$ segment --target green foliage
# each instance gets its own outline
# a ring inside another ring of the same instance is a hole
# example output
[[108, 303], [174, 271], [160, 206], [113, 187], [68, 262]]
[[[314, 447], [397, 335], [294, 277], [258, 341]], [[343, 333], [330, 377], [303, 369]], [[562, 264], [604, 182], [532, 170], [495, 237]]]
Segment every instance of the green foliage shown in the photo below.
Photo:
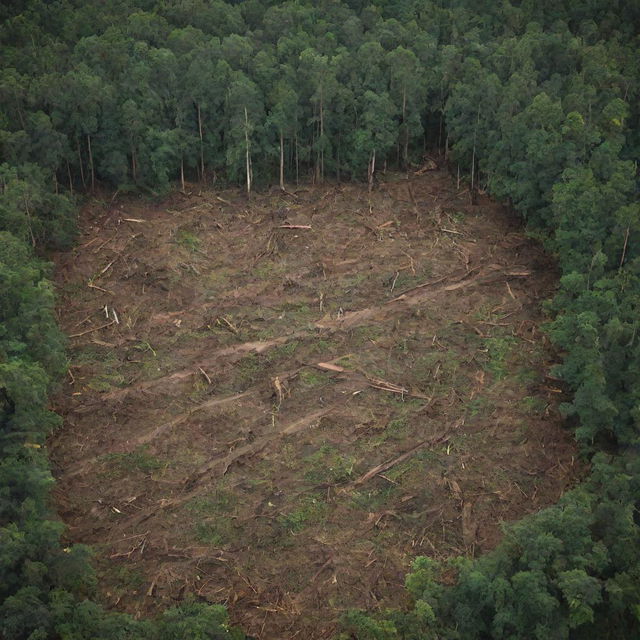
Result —
[[[444, 567], [419, 559], [406, 582], [415, 606], [373, 618], [355, 611], [344, 616], [348, 636], [365, 639], [500, 638], [634, 638], [640, 636], [640, 548], [637, 520], [638, 426], [640, 419], [640, 211], [636, 160], [640, 148], [637, 2], [415, 2], [411, 0], [317, 3], [167, 1], [79, 3], [23, 0], [0, 7], [3, 66], [0, 76], [0, 632], [4, 639], [88, 638], [236, 638], [221, 608], [188, 603], [149, 623], [106, 613], [88, 599], [94, 584], [83, 547], [60, 548], [61, 526], [50, 519], [46, 497], [52, 481], [42, 447], [57, 418], [47, 410], [47, 394], [65, 371], [64, 343], [54, 321], [52, 290], [45, 266], [32, 251], [68, 247], [73, 240], [75, 192], [109, 186], [163, 193], [178, 179], [234, 182], [363, 177], [376, 166], [409, 167], [429, 147], [438, 147], [471, 183], [510, 203], [556, 256], [562, 277], [550, 310], [549, 336], [564, 359], [555, 370], [574, 395], [563, 407], [587, 456], [603, 447], [617, 455], [610, 460], [596, 454], [590, 479], [551, 508], [506, 529], [505, 540], [492, 554]], [[309, 480], [336, 483], [350, 479], [355, 462], [326, 447], [307, 461]], [[513, 343], [504, 337], [488, 340], [486, 368], [499, 380]], [[319, 502], [300, 504], [283, 524], [292, 531], [315, 519]], [[249, 386], [265, 362], [248, 357], [241, 362], [237, 384]], [[197, 237], [186, 231], [176, 240], [187, 250], [198, 250]], [[132, 462], [148, 473], [157, 464], [138, 451]], [[118, 380], [96, 379], [93, 384], [105, 389]], [[454, 586], [442, 586], [453, 571], [458, 576]], [[307, 376], [302, 382], [310, 387], [320, 380]]]
[[[110, 0], [99, 7], [81, 7], [64, 0], [54, 12], [34, 0], [25, 3], [23, 14], [4, 26], [6, 67], [0, 77], [0, 141], [8, 166], [21, 169], [37, 164], [56, 191], [93, 188], [101, 181], [124, 190], [143, 188], [159, 194], [180, 177], [245, 183], [247, 170], [257, 183], [273, 180], [280, 172], [289, 181], [307, 175], [364, 176], [374, 149], [379, 167], [386, 162], [407, 166], [423, 149], [425, 115], [435, 112], [435, 96], [442, 93], [436, 37], [430, 32], [421, 33], [409, 16], [406, 25], [363, 7], [338, 2], [332, 9], [311, 4], [243, 2], [239, 7], [226, 2], [177, 4], [151, 1], [138, 8]], [[50, 202], [37, 204], [60, 218], [64, 196], [48, 197]], [[625, 110], [613, 103], [607, 123], [624, 122]]]
[[488, 358], [489, 359], [486, 366], [487, 370], [493, 375], [496, 380], [502, 379], [507, 375], [506, 362], [511, 352], [515, 347], [517, 340], [511, 336], [489, 337], [485, 341]]
[[0, 165], [0, 187], [2, 196], [0, 200], [0, 231], [9, 231], [20, 239], [33, 245], [43, 245], [55, 248], [68, 248], [74, 236], [75, 224], [74, 208], [71, 199], [65, 195], [51, 193], [50, 188], [46, 183], [49, 176], [46, 171], [32, 164], [25, 164], [17, 168], [5, 163]]
[[354, 474], [355, 458], [343, 455], [332, 445], [324, 444], [315, 452], [304, 459], [305, 467], [305, 478], [309, 481], [319, 483], [326, 482], [335, 484], [347, 481]]
[[158, 621], [157, 628], [148, 636], [150, 640], [172, 640], [176, 638], [191, 638], [195, 640], [242, 640], [245, 636], [236, 629], [230, 628], [227, 614], [225, 608], [219, 605], [207, 605], [195, 602], [187, 602], [179, 606], [166, 611]]
[[134, 469], [148, 475], [163, 468], [165, 465], [161, 460], [147, 452], [145, 447], [138, 447], [135, 451], [127, 453], [115, 453], [107, 454], [104, 458], [105, 462], [110, 466], [114, 466], [124, 471]]
[[278, 521], [281, 526], [292, 534], [298, 533], [311, 524], [320, 522], [326, 515], [328, 510], [328, 506], [322, 497], [314, 495], [308, 495], [300, 499], [295, 509], [278, 517]]

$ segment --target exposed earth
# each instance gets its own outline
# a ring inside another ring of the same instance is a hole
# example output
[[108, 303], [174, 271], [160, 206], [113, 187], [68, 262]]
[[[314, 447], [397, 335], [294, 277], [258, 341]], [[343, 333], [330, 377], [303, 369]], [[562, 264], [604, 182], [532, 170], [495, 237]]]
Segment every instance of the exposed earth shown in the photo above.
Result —
[[71, 370], [56, 403], [65, 423], [49, 442], [57, 483], [54, 495], [70, 541], [87, 543], [95, 548], [103, 602], [110, 607], [140, 615], [152, 614], [190, 595], [228, 606], [233, 621], [259, 639], [330, 638], [343, 610], [402, 605], [404, 577], [418, 554], [441, 558], [489, 551], [500, 540], [500, 525], [553, 503], [583, 475], [572, 439], [556, 408], [564, 395], [549, 373], [554, 359], [541, 329], [541, 302], [552, 295], [558, 277], [551, 260], [505, 209], [482, 196], [474, 207], [445, 172], [436, 170], [412, 175], [387, 174], [371, 195], [360, 185], [310, 186], [247, 197], [237, 191], [193, 190], [157, 203], [136, 197], [94, 200], [83, 209], [77, 249], [56, 257], [60, 323], [70, 337]]

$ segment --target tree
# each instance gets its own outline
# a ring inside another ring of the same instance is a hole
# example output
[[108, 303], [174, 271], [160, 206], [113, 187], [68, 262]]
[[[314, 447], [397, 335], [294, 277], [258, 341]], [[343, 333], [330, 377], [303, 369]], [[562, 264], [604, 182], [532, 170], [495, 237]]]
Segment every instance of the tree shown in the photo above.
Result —
[[243, 72], [232, 72], [225, 107], [225, 119], [228, 124], [226, 130], [227, 154], [227, 168], [231, 179], [236, 180], [242, 167], [245, 173], [247, 194], [250, 195], [253, 182], [253, 163], [252, 154], [257, 141], [259, 132], [258, 128], [264, 117], [264, 111], [263, 98], [258, 88]]
[[281, 80], [275, 87], [270, 96], [271, 109], [267, 121], [270, 126], [276, 129], [279, 140], [279, 183], [280, 187], [284, 192], [285, 168], [285, 157], [284, 152], [285, 138], [295, 138], [297, 134], [299, 113], [298, 95], [287, 80]]
[[223, 125], [222, 115], [225, 99], [225, 88], [228, 84], [231, 74], [231, 70], [227, 62], [221, 59], [219, 45], [212, 40], [207, 47], [196, 52], [188, 66], [181, 89], [182, 98], [179, 108], [179, 117], [183, 128], [194, 113], [200, 149], [199, 175], [201, 179], [205, 180], [208, 161], [213, 163], [220, 162], [220, 147], [222, 139]]
[[92, 147], [92, 136], [98, 131], [101, 106], [105, 92], [105, 88], [100, 78], [92, 73], [88, 67], [81, 65], [78, 69], [62, 75], [52, 75], [46, 78], [43, 88], [44, 99], [51, 109], [51, 120], [55, 127], [62, 129], [75, 144], [77, 156], [77, 164], [83, 186], [87, 185], [85, 174], [85, 153], [88, 160], [91, 189], [95, 188], [96, 175], [95, 170], [94, 153]]
[[387, 64], [390, 76], [390, 87], [400, 114], [400, 135], [402, 154], [402, 164], [406, 169], [409, 159], [409, 147], [410, 141], [422, 135], [422, 127], [420, 118], [421, 100], [424, 96], [422, 85], [424, 73], [415, 54], [402, 46], [398, 46], [387, 55]]
[[297, 73], [308, 79], [309, 84], [310, 100], [314, 107], [313, 123], [318, 125], [314, 136], [315, 140], [313, 145], [316, 153], [315, 178], [320, 181], [324, 181], [325, 165], [325, 157], [330, 150], [330, 142], [326, 134], [327, 127], [326, 118], [326, 105], [329, 104], [337, 89], [337, 84], [333, 67], [328, 57], [312, 49], [306, 49], [300, 55], [300, 66]]
[[394, 117], [396, 113], [396, 108], [387, 93], [379, 94], [367, 90], [362, 99], [360, 120], [353, 138], [353, 162], [355, 167], [364, 166], [366, 157], [368, 187], [370, 192], [372, 190], [376, 164], [376, 156], [384, 159], [396, 140], [396, 123]]

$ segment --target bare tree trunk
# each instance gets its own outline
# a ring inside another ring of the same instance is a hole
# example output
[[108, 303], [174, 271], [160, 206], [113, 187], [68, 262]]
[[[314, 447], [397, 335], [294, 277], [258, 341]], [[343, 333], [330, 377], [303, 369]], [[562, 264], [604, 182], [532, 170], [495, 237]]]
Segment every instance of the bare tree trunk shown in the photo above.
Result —
[[200, 105], [197, 103], [198, 128], [199, 132], [200, 146], [200, 170], [201, 180], [204, 180], [205, 171], [204, 158], [203, 132], [201, 113]]
[[375, 165], [376, 153], [375, 149], [373, 149], [370, 160], [368, 170], [368, 190], [370, 194], [373, 188], [373, 184], [375, 169]]
[[36, 245], [36, 241], [33, 232], [31, 222], [31, 216], [28, 202], [26, 194], [23, 195], [23, 199], [27, 220], [27, 224], [33, 247], [37, 246]]
[[404, 168], [406, 168], [408, 164], [408, 147], [409, 137], [408, 128], [406, 120], [406, 87], [403, 87], [403, 97], [402, 116], [405, 136], [403, 152], [403, 158]]
[[472, 205], [475, 205], [477, 200], [476, 196], [475, 187], [475, 167], [476, 151], [477, 129], [479, 121], [479, 109], [478, 107], [476, 126], [474, 130], [473, 148], [472, 155], [471, 182], [470, 200]]
[[89, 158], [91, 174], [91, 185], [92, 193], [95, 189], [95, 177], [94, 164], [91, 145], [91, 139], [89, 134], [87, 134], [87, 142]]
[[283, 133], [281, 129], [280, 134], [280, 189], [285, 192], [284, 181], [284, 142]]
[[298, 144], [297, 129], [294, 136], [295, 142], [295, 156], [296, 178], [296, 185], [300, 184], [299, 183], [299, 161]]
[[86, 183], [84, 173], [82, 157], [79, 140], [77, 137], [77, 150], [79, 162], [80, 167], [81, 179], [83, 185], [86, 189]]
[[474, 143], [472, 155], [471, 179], [471, 189], [472, 193], [475, 187], [475, 151], [476, 150], [475, 145], [475, 141]]
[[318, 182], [319, 178], [320, 153], [319, 144], [317, 141], [316, 134], [319, 129], [319, 124], [316, 120], [316, 107], [315, 102], [313, 108], [313, 113], [314, 125], [312, 129], [312, 143], [311, 148], [316, 147], [316, 157], [315, 164], [313, 168], [313, 172], [312, 183], [315, 184]]
[[131, 151], [132, 161], [132, 176], [135, 184], [137, 181], [137, 166], [135, 149], [132, 145]]
[[324, 180], [324, 150], [323, 146], [324, 140], [324, 122], [323, 99], [323, 92], [321, 87], [320, 98], [320, 140], [319, 138], [320, 146], [320, 181], [323, 182]]
[[626, 229], [624, 242], [623, 249], [619, 266], [619, 271], [621, 270], [625, 259], [627, 249], [630, 230], [630, 225], [628, 225]]
[[185, 189], [185, 185], [184, 166], [184, 159], [182, 156], [181, 161], [180, 173], [182, 190], [184, 193]]
[[247, 194], [250, 199], [251, 193], [251, 167], [250, 148], [249, 133], [248, 129], [249, 125], [248, 120], [248, 114], [246, 106], [244, 109], [245, 117], [245, 132], [246, 154], [246, 167], [247, 189]]
[[72, 177], [70, 168], [70, 164], [68, 160], [67, 161], [67, 166], [69, 183], [69, 187], [71, 195], [73, 195], [74, 194]]

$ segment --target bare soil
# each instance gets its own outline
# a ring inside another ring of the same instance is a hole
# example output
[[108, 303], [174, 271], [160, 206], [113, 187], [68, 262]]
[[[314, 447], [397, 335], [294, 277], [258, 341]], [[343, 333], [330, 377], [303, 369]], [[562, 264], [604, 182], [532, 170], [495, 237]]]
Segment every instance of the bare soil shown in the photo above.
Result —
[[198, 190], [157, 203], [138, 198], [93, 201], [83, 210], [78, 248], [56, 257], [60, 321], [70, 338], [71, 371], [56, 402], [65, 424], [49, 441], [56, 479], [55, 500], [71, 541], [94, 545], [103, 601], [110, 607], [146, 616], [191, 595], [228, 606], [233, 621], [259, 639], [330, 638], [341, 613], [350, 608], [377, 609], [404, 605], [403, 579], [415, 556], [447, 557], [489, 551], [500, 539], [501, 524], [553, 503], [583, 475], [571, 437], [557, 411], [562, 392], [548, 375], [553, 358], [541, 330], [541, 302], [552, 295], [558, 277], [550, 260], [505, 209], [482, 196], [475, 207], [443, 171], [410, 176], [388, 175], [370, 197], [362, 185], [330, 185], [257, 195], [249, 202], [241, 193]]

